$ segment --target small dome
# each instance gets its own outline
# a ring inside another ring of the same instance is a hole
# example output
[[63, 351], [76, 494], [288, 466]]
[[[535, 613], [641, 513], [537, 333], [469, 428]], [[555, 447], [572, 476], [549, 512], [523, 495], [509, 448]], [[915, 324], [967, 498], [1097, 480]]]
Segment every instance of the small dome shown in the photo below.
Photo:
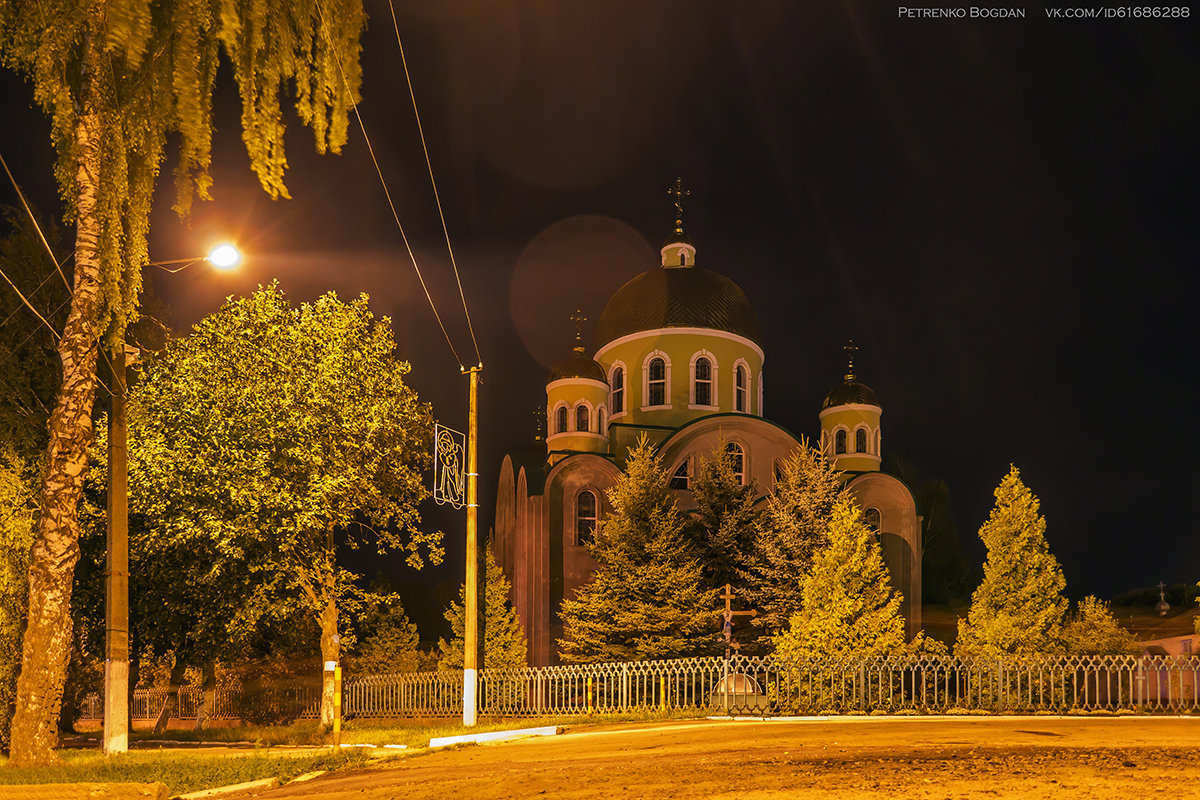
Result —
[[572, 378], [583, 378], [608, 383], [602, 366], [593, 359], [586, 356], [582, 347], [576, 347], [568, 357], [559, 363], [551, 370], [550, 381]]
[[853, 379], [849, 379], [831, 391], [826, 397], [822, 406], [822, 410], [837, 406], [855, 404], [881, 406], [876, 393], [868, 386]]
[[759, 319], [742, 289], [730, 279], [714, 271], [691, 266], [671, 269], [658, 268], [647, 271], [629, 281], [615, 293], [606, 306], [599, 320], [597, 340], [601, 345], [630, 334], [662, 328], [691, 327], [714, 329], [736, 334], [761, 345]]

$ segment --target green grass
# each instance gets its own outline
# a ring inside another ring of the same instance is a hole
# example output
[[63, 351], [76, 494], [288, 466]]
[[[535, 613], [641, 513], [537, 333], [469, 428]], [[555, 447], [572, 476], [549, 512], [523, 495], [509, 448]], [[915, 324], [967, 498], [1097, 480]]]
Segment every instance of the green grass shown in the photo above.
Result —
[[173, 795], [276, 776], [285, 781], [308, 772], [362, 765], [370, 759], [364, 754], [353, 750], [301, 756], [253, 751], [244, 753], [209, 753], [201, 751], [172, 752], [158, 751], [133, 751], [110, 758], [95, 750], [59, 750], [60, 763], [54, 766], [40, 767], [8, 768], [0, 758], [0, 784], [105, 783], [130, 782], [138, 783], [163, 782]]

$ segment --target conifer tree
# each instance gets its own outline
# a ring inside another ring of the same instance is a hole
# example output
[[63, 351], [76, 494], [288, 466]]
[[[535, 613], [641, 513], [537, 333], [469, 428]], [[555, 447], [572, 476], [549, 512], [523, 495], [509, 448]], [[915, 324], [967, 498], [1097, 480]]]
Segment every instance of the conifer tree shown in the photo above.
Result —
[[1118, 623], [1109, 604], [1089, 594], [1069, 616], [1063, 629], [1062, 642], [1065, 652], [1072, 655], [1121, 655], [1130, 654], [1134, 647], [1132, 634]]
[[600, 565], [592, 581], [580, 589], [576, 597], [562, 602], [563, 638], [559, 640], [560, 654], [564, 661], [588, 663], [670, 658], [712, 652], [716, 645], [715, 592], [703, 590], [701, 566], [683, 531], [684, 521], [676, 503], [667, 472], [643, 436], [628, 457], [625, 471], [608, 493], [614, 512], [601, 522], [589, 551]]
[[987, 549], [983, 580], [974, 592], [968, 618], [959, 620], [955, 654], [967, 656], [1009, 654], [1027, 655], [1050, 652], [1059, 647], [1067, 601], [1062, 594], [1065, 582], [1060, 565], [1049, 549], [1045, 536], [1045, 523], [1038, 499], [1022, 482], [1017, 468], [1013, 465], [994, 492], [996, 501], [988, 519], [980, 529], [979, 534]]
[[841, 476], [820, 452], [802, 442], [800, 448], [782, 463], [780, 478], [765, 502], [748, 565], [740, 575], [752, 605], [759, 613], [754, 622], [768, 637], [782, 631], [804, 603], [800, 580], [808, 571], [814, 555], [826, 540], [834, 507], [846, 494]]
[[[480, 638], [484, 648], [483, 669], [491, 669], [523, 667], [527, 665], [527, 646], [522, 627], [509, 598], [511, 585], [495, 559], [490, 544], [485, 550], [484, 593], [485, 608], [479, 618], [481, 622]], [[439, 640], [440, 659], [438, 668], [462, 670], [464, 661], [465, 633], [465, 586], [460, 586], [459, 600], [453, 603], [444, 615], [451, 627], [452, 636], [449, 642], [444, 639]]]
[[792, 615], [789, 628], [774, 638], [776, 656], [785, 659], [898, 655], [930, 648], [922, 634], [911, 643], [906, 641], [906, 622], [900, 611], [903, 598], [892, 587], [879, 543], [862, 518], [861, 511], [847, 494], [836, 499], [830, 517], [827, 542], [813, 558], [811, 569], [800, 582], [804, 609]]
[[382, 602], [374, 604], [362, 618], [356, 644], [352, 651], [345, 659], [347, 667], [357, 675], [388, 674], [420, 671], [428, 666], [429, 654], [421, 651], [417, 626], [410, 621], [402, 605], [395, 596], [389, 596]]
[[703, 584], [705, 589], [721, 589], [727, 582], [741, 588], [741, 577], [748, 567], [759, 521], [759, 511], [756, 505], [757, 487], [752, 483], [743, 484], [735, 472], [732, 456], [723, 445], [719, 445], [710, 458], [700, 458], [690, 485], [697, 508], [692, 511], [686, 527], [690, 538], [695, 544], [703, 571]]

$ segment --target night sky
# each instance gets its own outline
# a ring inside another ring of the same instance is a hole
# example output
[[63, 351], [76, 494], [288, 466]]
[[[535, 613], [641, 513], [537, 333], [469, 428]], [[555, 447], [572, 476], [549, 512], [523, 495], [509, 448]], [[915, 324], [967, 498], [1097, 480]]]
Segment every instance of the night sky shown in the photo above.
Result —
[[[814, 436], [822, 398], [842, 379], [846, 339], [859, 342], [858, 374], [882, 399], [884, 468], [949, 482], [962, 541], [974, 559], [983, 558], [976, 532], [992, 504], [992, 490], [1013, 462], [1042, 503], [1050, 546], [1062, 563], [1072, 597], [1200, 579], [1195, 363], [1200, 157], [1200, 6], [1185, 20], [1048, 21], [1041, 6], [1026, 6], [1026, 20], [900, 19], [897, 6], [870, 2], [501, 2], [404, 3], [396, 10], [448, 224], [484, 361], [481, 431], [482, 527], [488, 528], [502, 453], [531, 443], [548, 367], [570, 351], [576, 306], [588, 316], [585, 343], [608, 296], [633, 275], [653, 267], [672, 220], [666, 187], [679, 175], [690, 190], [684, 225], [698, 247], [698, 263], [735, 279], [760, 313], [765, 345], [765, 413], [798, 435]], [[375, 312], [393, 317], [401, 356], [413, 362], [412, 382], [445, 423], [465, 429], [466, 384], [419, 288], [358, 128], [341, 157], [313, 155], [310, 134], [293, 119], [288, 138], [292, 200], [272, 202], [256, 187], [240, 142], [235, 92], [218, 97], [214, 202], [202, 205], [185, 226], [172, 215], [170, 180], [163, 180], [150, 251], [161, 260], [201, 254], [215, 236], [235, 237], [250, 256], [239, 274], [215, 276], [198, 269], [153, 278], [180, 328], [273, 277], [295, 301], [335, 289], [343, 298], [369, 292]], [[463, 361], [474, 361], [427, 177], [388, 7], [370, 0], [361, 112], [401, 218]], [[47, 125], [18, 78], [3, 76], [0, 148], [28, 192], [46, 209], [56, 208]], [[429, 515], [452, 534], [448, 566], [429, 575], [453, 586], [462, 578], [461, 518]], [[0, 202], [17, 202], [6, 184]]]

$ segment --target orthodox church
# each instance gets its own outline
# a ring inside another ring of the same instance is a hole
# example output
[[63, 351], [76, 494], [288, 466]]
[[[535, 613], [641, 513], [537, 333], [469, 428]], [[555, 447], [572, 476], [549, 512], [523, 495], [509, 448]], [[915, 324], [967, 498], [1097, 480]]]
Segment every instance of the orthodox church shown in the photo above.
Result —
[[[699, 265], [696, 246], [682, 228], [682, 190], [677, 181], [675, 229], [661, 248], [661, 265], [631, 279], [610, 298], [598, 321], [598, 348], [590, 357], [578, 339], [573, 352], [551, 370], [547, 384], [545, 452], [506, 455], [501, 466], [492, 536], [495, 556], [512, 584], [512, 600], [527, 637], [531, 666], [558, 664], [556, 640], [562, 636], [560, 604], [590, 579], [597, 566], [585, 547], [601, 519], [612, 511], [606, 492], [618, 478], [627, 452], [646, 434], [669, 470], [681, 509], [695, 507], [688, 484], [700, 458], [709, 459], [721, 445], [732, 455], [737, 474], [765, 495], [776, 482], [780, 463], [800, 446], [797, 436], [763, 416], [765, 347], [757, 314], [740, 287], [725, 275]], [[841, 472], [880, 540], [894, 586], [902, 593], [910, 638], [921, 628], [921, 523], [911, 490], [897, 478], [881, 472], [881, 405], [874, 391], [858, 380], [851, 362], [842, 382], [825, 397], [818, 415], [819, 445]]]

